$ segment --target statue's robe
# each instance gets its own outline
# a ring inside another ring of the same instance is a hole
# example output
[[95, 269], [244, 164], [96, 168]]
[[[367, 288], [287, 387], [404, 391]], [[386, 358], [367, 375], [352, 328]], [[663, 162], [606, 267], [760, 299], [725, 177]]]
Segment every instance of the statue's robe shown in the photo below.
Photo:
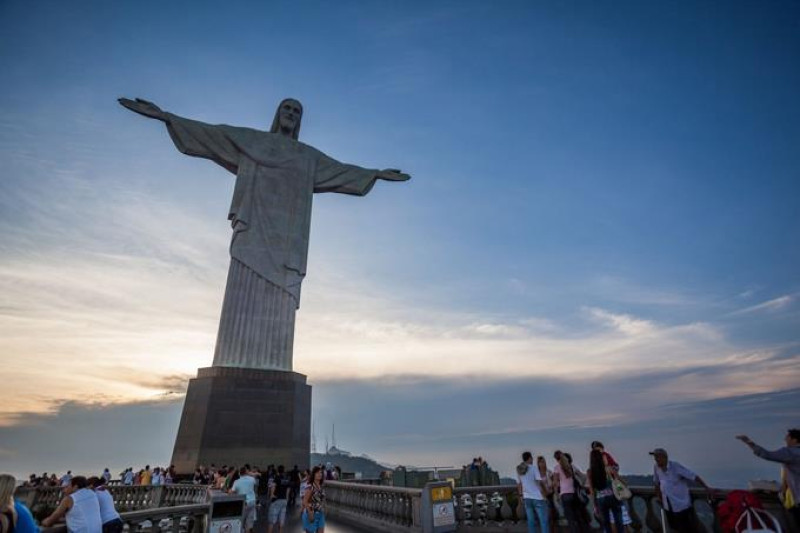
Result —
[[340, 163], [312, 147], [282, 135], [247, 128], [207, 124], [167, 113], [167, 129], [178, 150], [185, 154], [210, 159], [237, 176], [229, 216], [234, 231], [230, 249], [231, 263], [213, 365], [268, 369], [291, 370], [295, 311], [299, 306], [301, 284], [306, 272], [313, 192], [333, 192], [364, 196], [373, 188], [378, 170]]

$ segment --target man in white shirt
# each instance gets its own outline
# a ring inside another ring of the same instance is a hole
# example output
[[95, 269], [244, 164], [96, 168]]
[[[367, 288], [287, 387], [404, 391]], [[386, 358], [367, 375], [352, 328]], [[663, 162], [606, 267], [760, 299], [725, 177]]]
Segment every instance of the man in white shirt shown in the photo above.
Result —
[[245, 496], [245, 505], [244, 522], [246, 531], [252, 532], [256, 516], [255, 510], [256, 506], [256, 489], [257, 481], [248, 471], [244, 466], [240, 470], [240, 476], [232, 485], [230, 492]]
[[71, 477], [70, 484], [64, 488], [64, 496], [55, 511], [40, 523], [45, 528], [51, 527], [60, 521], [62, 517], [66, 519], [67, 530], [71, 533], [100, 533], [102, 529], [102, 522], [99, 502], [94, 492], [89, 488], [87, 479], [82, 476]]
[[90, 488], [94, 491], [98, 501], [102, 525], [102, 533], [123, 533], [124, 525], [119, 514], [116, 510], [113, 498], [107, 489], [105, 478], [90, 477], [88, 481]]
[[522, 463], [517, 466], [518, 482], [518, 492], [524, 503], [529, 533], [536, 533], [536, 527], [537, 517], [542, 533], [549, 533], [549, 507], [544, 495], [547, 491], [543, 480], [537, 467], [533, 465], [533, 456], [531, 452], [527, 451], [522, 454]]
[[693, 513], [693, 507], [689, 487], [689, 483], [694, 481], [706, 488], [710, 500], [713, 495], [712, 489], [696, 474], [678, 462], [669, 460], [666, 450], [662, 448], [657, 448], [649, 453], [655, 458], [654, 477], [656, 494], [666, 512], [669, 524], [672, 529], [681, 533], [692, 533], [698, 530], [696, 526], [697, 520]]

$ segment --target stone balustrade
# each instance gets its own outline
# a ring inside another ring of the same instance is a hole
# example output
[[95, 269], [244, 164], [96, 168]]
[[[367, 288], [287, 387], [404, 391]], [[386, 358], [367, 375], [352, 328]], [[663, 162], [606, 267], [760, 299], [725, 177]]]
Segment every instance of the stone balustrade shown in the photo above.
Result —
[[[328, 512], [340, 520], [368, 526], [380, 531], [398, 531], [415, 532], [421, 530], [420, 509], [422, 490], [330, 481], [325, 484], [328, 503]], [[527, 532], [524, 508], [518, 496], [515, 484], [478, 487], [462, 487], [454, 489], [455, 508], [459, 531], [488, 530], [499, 532]], [[653, 487], [631, 487], [633, 497], [628, 503], [632, 523], [631, 529], [638, 532], [661, 532], [661, 509]], [[725, 498], [730, 491], [721, 490], [715, 492], [713, 501], [709, 502], [705, 490], [691, 489], [693, 504], [703, 529], [709, 533], [719, 530], [713, 509]], [[789, 517], [780, 504], [776, 492], [757, 492], [767, 511], [780, 520], [784, 531], [793, 531], [788, 526]], [[568, 531], [566, 520], [562, 518], [557, 521], [558, 530]], [[597, 521], [593, 520], [592, 528], [599, 529]], [[592, 517], [593, 511], [590, 503], [587, 509]]]
[[349, 522], [362, 527], [365, 526], [378, 531], [395, 532], [412, 532], [421, 531], [420, 514], [421, 489], [405, 488], [357, 483], [326, 481], [324, 485], [328, 512], [332, 516], [344, 522]]
[[[108, 487], [123, 520], [131, 532], [148, 531], [197, 532], [203, 530], [207, 521], [208, 505], [206, 487], [193, 485], [129, 486], [116, 485]], [[361, 483], [327, 481], [325, 485], [328, 513], [339, 520], [377, 531], [415, 533], [421, 531], [421, 506], [422, 490]], [[453, 494], [459, 531], [486, 530], [501, 532], [526, 532], [525, 512], [514, 485], [455, 488]], [[628, 502], [632, 522], [631, 529], [637, 532], [661, 532], [660, 506], [653, 487], [630, 487], [634, 497]], [[57, 506], [63, 496], [61, 487], [23, 488], [17, 490], [15, 497], [28, 506], [39, 520], [50, 514]], [[691, 493], [697, 516], [706, 532], [713, 533], [718, 527], [713, 509], [726, 497], [729, 491], [715, 491], [714, 500], [709, 502], [705, 490], [692, 489]], [[784, 531], [793, 531], [789, 525], [790, 518], [781, 505], [775, 492], [758, 491], [757, 495], [769, 512], [780, 520]], [[47, 533], [64, 533], [65, 528], [61, 526], [43, 530]], [[567, 531], [565, 519], [560, 519], [557, 524], [562, 531]], [[592, 526], [600, 528], [595, 520]], [[588, 511], [593, 515], [590, 503]]]
[[[108, 486], [106, 490], [112, 495], [117, 510], [131, 531], [160, 531], [160, 525], [176, 532], [180, 526], [182, 531], [202, 530], [208, 508], [206, 486], [174, 484], [173, 485], [151, 486], [138, 485], [134, 486], [116, 485]], [[62, 487], [43, 487], [37, 488], [19, 487], [15, 493], [15, 498], [27, 506], [32, 512], [35, 518], [40, 521], [54, 511], [63, 497]], [[66, 530], [62, 525], [47, 530], [54, 532]]]
[[[456, 500], [456, 517], [459, 524], [459, 531], [490, 528], [496, 531], [522, 532], [527, 530], [524, 508], [518, 496], [516, 486], [510, 485], [484, 487], [456, 488], [453, 493]], [[661, 532], [661, 508], [653, 487], [630, 487], [634, 497], [627, 503], [632, 523], [630, 527], [633, 531], [652, 532]], [[718, 529], [714, 508], [725, 499], [730, 491], [725, 490], [715, 491], [713, 501], [708, 501], [706, 490], [692, 488], [691, 493], [694, 507], [699, 520], [705, 532], [712, 533]], [[767, 510], [780, 521], [784, 531], [792, 531], [787, 526], [789, 517], [781, 505], [775, 492], [758, 492], [757, 495]], [[557, 525], [564, 531], [568, 531], [566, 520], [562, 518], [557, 521]], [[601, 527], [594, 517], [592, 525], [596, 530]], [[594, 516], [591, 502], [588, 507], [590, 516]]]
[[[205, 531], [209, 507], [208, 503], [202, 504], [187, 505], [149, 509], [120, 513], [121, 518], [126, 527], [128, 533], [154, 533], [158, 532], [185, 533], [201, 533]], [[51, 527], [41, 529], [42, 533], [68, 533], [64, 523]]]

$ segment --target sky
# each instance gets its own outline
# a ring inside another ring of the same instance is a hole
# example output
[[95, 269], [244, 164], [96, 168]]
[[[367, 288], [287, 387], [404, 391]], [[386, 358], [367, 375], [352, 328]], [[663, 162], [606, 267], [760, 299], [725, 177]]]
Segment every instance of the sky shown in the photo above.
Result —
[[800, 426], [800, 66], [800, 6], [795, 2], [612, 3], [450, 2], [125, 2], [11, 0], [0, 3], [0, 136], [0, 470], [18, 474], [168, 464], [188, 380], [211, 362], [229, 259], [230, 228], [226, 219], [235, 177], [210, 162], [177, 153], [162, 124], [131, 113], [115, 103], [119, 96], [147, 98], [172, 113], [202, 121], [268, 129], [278, 101], [291, 95], [304, 104], [301, 140], [342, 161], [370, 168], [399, 168], [413, 176], [408, 183], [379, 182], [367, 197], [315, 195], [308, 266], [296, 328], [294, 365], [313, 385], [313, 419], [319, 449], [334, 423], [339, 447], [393, 464], [461, 466], [479, 455], [508, 476], [526, 448], [550, 458], [555, 448], [573, 452], [579, 465], [588, 463], [588, 442], [600, 438], [629, 473], [651, 472], [648, 450], [659, 446], [718, 486], [744, 486], [749, 479], [778, 477], [777, 466], [758, 460], [732, 436], [743, 432], [770, 448], [781, 446], [787, 428]]

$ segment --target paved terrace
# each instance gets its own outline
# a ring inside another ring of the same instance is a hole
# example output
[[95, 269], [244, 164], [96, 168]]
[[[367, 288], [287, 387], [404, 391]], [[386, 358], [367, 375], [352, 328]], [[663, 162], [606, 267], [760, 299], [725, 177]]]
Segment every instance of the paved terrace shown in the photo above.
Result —
[[[359, 528], [352, 524], [345, 524], [337, 523], [336, 518], [326, 519], [325, 533], [370, 533], [374, 531], [373, 529]], [[283, 530], [283, 533], [303, 533], [303, 530], [298, 506], [287, 514], [287, 523]], [[254, 533], [266, 533], [267, 529], [266, 512], [262, 512], [255, 523]], [[273, 528], [273, 532], [277, 532], [277, 528]]]

